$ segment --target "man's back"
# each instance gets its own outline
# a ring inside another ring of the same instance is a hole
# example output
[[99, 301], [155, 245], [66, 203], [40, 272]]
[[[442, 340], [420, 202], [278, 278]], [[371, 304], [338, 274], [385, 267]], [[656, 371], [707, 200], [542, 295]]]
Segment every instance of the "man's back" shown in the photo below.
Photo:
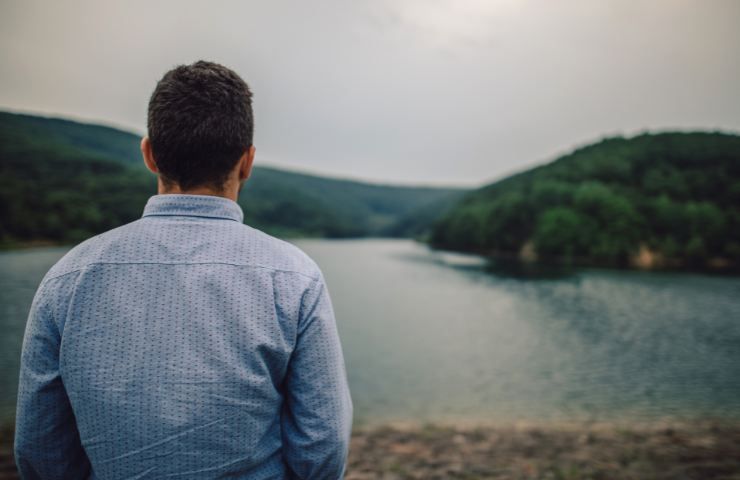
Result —
[[319, 268], [297, 248], [242, 224], [242, 213], [237, 204], [227, 198], [199, 195], [158, 195], [149, 200], [142, 219], [89, 240], [72, 250], [47, 274], [34, 301], [25, 340], [20, 384], [16, 454], [21, 471], [47, 469], [60, 477], [91, 468], [97, 478], [212, 478], [226, 476], [241, 478], [282, 478], [295, 474], [302, 478], [340, 478], [345, 462], [351, 419], [351, 403], [331, 303]]

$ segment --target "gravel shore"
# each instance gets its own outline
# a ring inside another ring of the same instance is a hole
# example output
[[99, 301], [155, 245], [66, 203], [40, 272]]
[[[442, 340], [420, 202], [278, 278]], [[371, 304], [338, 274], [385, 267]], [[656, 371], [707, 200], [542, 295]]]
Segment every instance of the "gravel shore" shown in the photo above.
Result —
[[[601, 479], [736, 479], [740, 480], [740, 422], [714, 421], [696, 421], [681, 423], [652, 423], [648, 425], [594, 424], [542, 424], [488, 425], [482, 426], [395, 424], [356, 428], [353, 434], [346, 480], [445, 479], [554, 479], [558, 480]], [[11, 430], [5, 427], [0, 434], [0, 480], [17, 478], [11, 456]]]
[[355, 431], [346, 480], [382, 479], [569, 479], [740, 479], [740, 423], [695, 422], [679, 424], [654, 424], [647, 426], [604, 424], [563, 424], [461, 427], [432, 425], [422, 426], [387, 426]]

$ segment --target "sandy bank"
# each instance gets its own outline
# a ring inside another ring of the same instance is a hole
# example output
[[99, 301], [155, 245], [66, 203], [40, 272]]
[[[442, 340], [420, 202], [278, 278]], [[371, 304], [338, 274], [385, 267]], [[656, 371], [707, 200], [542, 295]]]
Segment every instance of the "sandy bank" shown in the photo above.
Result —
[[[529, 424], [472, 426], [397, 424], [357, 428], [353, 434], [346, 480], [391, 479], [556, 479], [560, 480], [605, 479], [740, 479], [740, 422], [714, 421], [695, 421], [681, 423], [669, 422], [646, 425], [632, 424]], [[11, 456], [10, 432], [7, 428], [2, 431], [2, 444], [0, 448], [0, 480], [16, 478]]]

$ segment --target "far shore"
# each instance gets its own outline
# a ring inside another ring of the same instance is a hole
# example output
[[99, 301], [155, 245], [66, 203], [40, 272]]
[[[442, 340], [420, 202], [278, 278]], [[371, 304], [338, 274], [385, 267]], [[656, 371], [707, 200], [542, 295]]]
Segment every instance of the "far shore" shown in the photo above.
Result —
[[[678, 273], [695, 273], [725, 275], [740, 275], [740, 265], [735, 265], [724, 259], [719, 259], [702, 266], [692, 266], [678, 259], [662, 259], [658, 262], [653, 259], [657, 257], [648, 255], [642, 250], [631, 263], [623, 266], [594, 263], [582, 258], [571, 259], [567, 261], [560, 259], [553, 259], [545, 260], [523, 256], [519, 254], [472, 250], [466, 251], [448, 250], [434, 246], [422, 240], [410, 238], [406, 239], [430, 246], [434, 251], [477, 256], [499, 267], [503, 266], [506, 270], [526, 276], [552, 273], [552, 271], [565, 269], [572, 270], [593, 268], [620, 271], [632, 271]], [[30, 250], [35, 248], [74, 247], [76, 243], [57, 242], [49, 240], [32, 240], [0, 243], [0, 253]], [[340, 238], [301, 236], [281, 237], [290, 240], [316, 239], [321, 240], [395, 239], [401, 239], [397, 237], [354, 237]]]
[[728, 274], [732, 275], [740, 273], [740, 264], [733, 263], [728, 259], [720, 257], [711, 258], [705, 263], [700, 264], [692, 263], [685, 259], [679, 258], [666, 257], [642, 247], [624, 264], [595, 261], [588, 257], [575, 256], [567, 258], [557, 257], [545, 257], [535, 254], [530, 244], [525, 245], [520, 252], [512, 252], [494, 251], [482, 249], [449, 249], [444, 246], [436, 246], [432, 244], [427, 245], [436, 251], [467, 255], [473, 255], [487, 259], [492, 265], [518, 271], [524, 274], [560, 270], [570, 270], [594, 268], [621, 271], [665, 272], [670, 273], [693, 273]]
[[[584, 423], [521, 422], [508, 424], [424, 424], [413, 422], [402, 422], [356, 427], [353, 432], [346, 480], [457, 479], [546, 479], [569, 480], [604, 479], [740, 479], [740, 420], [707, 419], [687, 421]], [[0, 480], [17, 479], [12, 458], [12, 426], [6, 426], [0, 433]]]
[[47, 240], [35, 240], [33, 241], [26, 241], [14, 242], [0, 243], [0, 252], [15, 251], [32, 249], [36, 248], [57, 247], [63, 247], [67, 246], [71, 248], [73, 244], [64, 243]]

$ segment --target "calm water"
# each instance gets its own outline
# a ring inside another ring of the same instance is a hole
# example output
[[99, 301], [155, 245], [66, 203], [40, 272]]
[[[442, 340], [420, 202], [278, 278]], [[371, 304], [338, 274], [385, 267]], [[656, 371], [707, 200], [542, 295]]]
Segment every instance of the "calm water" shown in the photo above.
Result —
[[[435, 420], [648, 419], [659, 417], [740, 417], [740, 278], [589, 270], [562, 276], [539, 278], [517, 276], [486, 270], [476, 258], [433, 252], [416, 243], [400, 240], [369, 240], [345, 241], [309, 240], [296, 242], [321, 265], [327, 280], [339, 323], [358, 423], [398, 419]], [[16, 391], [18, 359], [26, 317], [34, 291], [43, 274], [67, 249], [55, 248], [0, 253], [0, 409], [5, 417], [12, 415]]]

